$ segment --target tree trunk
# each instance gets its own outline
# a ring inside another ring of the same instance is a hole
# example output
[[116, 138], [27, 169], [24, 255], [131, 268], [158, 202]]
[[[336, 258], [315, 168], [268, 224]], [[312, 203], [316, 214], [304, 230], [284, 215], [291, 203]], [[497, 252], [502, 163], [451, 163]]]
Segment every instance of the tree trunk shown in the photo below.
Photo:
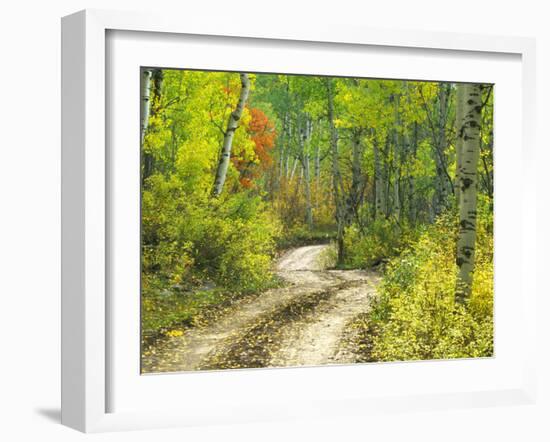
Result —
[[311, 197], [310, 182], [310, 164], [309, 166], [310, 160], [309, 155], [307, 152], [304, 158], [304, 188], [306, 203], [306, 222], [311, 230], [313, 226], [313, 218]]
[[314, 170], [315, 175], [317, 191], [319, 190], [320, 186], [320, 143], [317, 143], [317, 145], [315, 149], [315, 172]]
[[151, 113], [158, 113], [161, 107], [162, 93], [162, 87], [164, 76], [162, 69], [155, 69], [152, 71], [151, 78], [153, 87], [152, 90], [153, 97], [151, 101]]
[[354, 217], [357, 219], [358, 211], [363, 199], [364, 185], [365, 180], [362, 173], [362, 167], [361, 163], [363, 152], [361, 142], [361, 131], [357, 131], [353, 134], [352, 141], [352, 178], [349, 196], [347, 200], [347, 211], [345, 223], [349, 225], [352, 221]]
[[[163, 73], [162, 69], [155, 69], [151, 71], [150, 80], [150, 84], [148, 102], [148, 118], [157, 115], [161, 110], [162, 91]], [[143, 152], [143, 171], [142, 178], [143, 182], [154, 173], [155, 163], [155, 158], [151, 152]], [[161, 170], [162, 172], [166, 172], [166, 170]]]
[[393, 203], [394, 213], [397, 219], [401, 221], [401, 212], [402, 210], [400, 196], [400, 177], [401, 171], [402, 153], [399, 130], [401, 125], [399, 111], [399, 103], [400, 97], [397, 95], [392, 98], [394, 105], [394, 117], [393, 140], [393, 145], [394, 149], [392, 157], [393, 163], [394, 163], [395, 177], [393, 185], [394, 194]]
[[480, 149], [481, 94], [482, 86], [477, 84], [460, 84], [463, 103], [461, 109], [463, 113], [460, 118], [461, 124], [459, 136], [462, 140], [462, 166], [459, 172], [460, 183], [459, 196], [459, 234], [457, 244], [457, 259], [458, 273], [455, 298], [457, 303], [464, 303], [471, 296], [474, 269], [477, 213], [476, 209], [478, 180], [477, 171]]
[[342, 199], [342, 193], [343, 187], [339, 164], [338, 141], [338, 132], [334, 122], [333, 84], [333, 80], [328, 77], [327, 82], [328, 116], [330, 131], [330, 142], [332, 158], [332, 166], [333, 192], [335, 207], [335, 216], [337, 224], [337, 265], [343, 265], [345, 256], [344, 243], [345, 217], [344, 213], [345, 209]]
[[289, 177], [289, 181], [292, 181], [294, 177], [299, 160], [296, 156], [294, 159], [294, 161], [293, 166], [292, 166]]
[[291, 174], [290, 162], [291, 158], [291, 151], [290, 147], [293, 133], [292, 128], [291, 122], [289, 119], [288, 128], [285, 150], [285, 159], [286, 157], [285, 166], [285, 171], [284, 175], [288, 182], [292, 179]]
[[[439, 83], [438, 101], [439, 107], [438, 111], [437, 130], [437, 142], [435, 147], [436, 181], [436, 191], [434, 197], [434, 214], [437, 216], [447, 208], [449, 180], [447, 169], [447, 140], [446, 133], [447, 109], [449, 90], [449, 85], [444, 83]], [[454, 184], [451, 182], [451, 186]]]
[[385, 215], [386, 210], [385, 205], [385, 196], [384, 192], [385, 188], [384, 179], [382, 171], [381, 160], [380, 155], [381, 153], [376, 138], [374, 138], [373, 145], [374, 156], [375, 176], [375, 219], [382, 219]]
[[[417, 213], [415, 193], [415, 182], [413, 172], [409, 170], [408, 181], [408, 193], [409, 215], [409, 220], [412, 224], [416, 222]], [[412, 137], [409, 154], [410, 156], [409, 163], [415, 164], [417, 155], [418, 141], [418, 123], [414, 122]]]
[[283, 124], [281, 136], [278, 140], [279, 148], [279, 159], [277, 181], [277, 189], [281, 189], [281, 183], [284, 175], [285, 153], [285, 146], [287, 127], [287, 119], [288, 117], [286, 111], [283, 118]]
[[238, 123], [242, 115], [250, 90], [250, 81], [247, 73], [240, 73], [241, 87], [240, 96], [236, 108], [230, 115], [226, 130], [224, 134], [224, 138], [220, 157], [216, 173], [212, 194], [216, 197], [221, 194], [225, 182], [230, 160], [232, 144], [235, 132], [238, 127]]
[[310, 177], [310, 160], [309, 147], [307, 143], [311, 136], [312, 128], [310, 119], [306, 119], [306, 123], [303, 136], [302, 137], [302, 154], [303, 162], [304, 184], [304, 189], [306, 204], [306, 222], [309, 228], [312, 229], [313, 225], [312, 203], [311, 200]]
[[390, 204], [391, 176], [392, 172], [391, 168], [390, 159], [391, 137], [388, 135], [386, 135], [386, 139], [382, 151], [382, 165], [381, 169], [383, 186], [383, 210], [384, 218], [388, 218], [390, 211]]
[[456, 130], [456, 140], [455, 144], [456, 158], [455, 181], [455, 195], [458, 207], [460, 196], [460, 171], [462, 167], [463, 144], [463, 140], [460, 134], [462, 127], [464, 115], [464, 88], [457, 84], [456, 99], [456, 116], [455, 120]]
[[142, 70], [140, 77], [140, 94], [141, 98], [140, 113], [140, 141], [141, 147], [140, 151], [141, 165], [141, 181], [142, 185], [145, 184], [145, 180], [150, 174], [152, 158], [151, 154], [145, 151], [144, 145], [145, 135], [147, 131], [149, 120], [151, 105], [150, 101], [151, 87], [151, 82], [152, 70]]
[[401, 220], [401, 211], [400, 190], [400, 181], [399, 177], [400, 173], [399, 169], [397, 169], [393, 187], [394, 187], [394, 214], [397, 220]]
[[140, 79], [141, 99], [140, 115], [141, 123], [141, 143], [143, 147], [144, 139], [148, 124], [150, 108], [150, 100], [151, 82], [152, 70], [142, 70]]

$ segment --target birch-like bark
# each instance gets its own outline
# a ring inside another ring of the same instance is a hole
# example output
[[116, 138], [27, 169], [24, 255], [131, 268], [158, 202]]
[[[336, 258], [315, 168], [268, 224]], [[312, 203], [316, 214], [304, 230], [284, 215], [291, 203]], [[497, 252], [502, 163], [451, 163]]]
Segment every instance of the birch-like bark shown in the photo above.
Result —
[[395, 217], [399, 220], [401, 220], [401, 215], [402, 211], [401, 211], [400, 188], [400, 179], [399, 174], [400, 176], [399, 168], [396, 173], [395, 179], [393, 184], [394, 196], [394, 213]]
[[361, 131], [356, 131], [352, 137], [352, 176], [349, 194], [347, 201], [346, 219], [345, 222], [346, 226], [352, 222], [354, 217], [357, 219], [358, 210], [363, 200], [365, 177], [363, 176], [361, 163], [363, 155], [363, 151], [361, 141]]
[[285, 147], [284, 153], [285, 157], [284, 164], [284, 170], [283, 174], [285, 178], [285, 180], [289, 181], [290, 160], [290, 156], [288, 147]]
[[456, 116], [455, 121], [456, 139], [455, 144], [456, 158], [455, 181], [455, 195], [458, 207], [460, 195], [460, 171], [462, 167], [463, 141], [462, 137], [460, 136], [464, 115], [464, 88], [459, 84], [456, 91]]
[[292, 178], [293, 170], [290, 166], [291, 156], [291, 142], [293, 134], [293, 130], [292, 121], [289, 120], [287, 137], [285, 151], [285, 156], [286, 160], [285, 165], [285, 171], [284, 175], [288, 182], [290, 182]]
[[[148, 100], [147, 99], [148, 107], [148, 120], [153, 117], [161, 111], [163, 72], [161, 69], [154, 69], [150, 71], [151, 74], [149, 84], [150, 84]], [[143, 182], [154, 173], [155, 163], [155, 158], [152, 152], [143, 152], [143, 173], [142, 178]], [[160, 168], [161, 172], [166, 172], [165, 168], [165, 164], [161, 163]], [[147, 124], [146, 125], [147, 129], [154, 129]]]
[[373, 145], [374, 156], [375, 176], [375, 219], [382, 219], [385, 215], [386, 210], [385, 203], [385, 187], [381, 164], [380, 151], [376, 138], [374, 138]]
[[[412, 223], [416, 222], [417, 211], [416, 211], [415, 182], [413, 172], [409, 170], [408, 183], [408, 190], [409, 212], [409, 219]], [[412, 140], [410, 146], [409, 157], [409, 164], [413, 164], [416, 162], [418, 143], [418, 123], [414, 122], [412, 133]]]
[[387, 134], [383, 149], [381, 150], [382, 154], [382, 170], [383, 192], [383, 201], [384, 217], [388, 218], [390, 214], [391, 204], [390, 198], [391, 194], [391, 178], [392, 174], [391, 153], [391, 138], [389, 134]]
[[345, 211], [342, 192], [343, 188], [339, 164], [338, 139], [338, 132], [334, 122], [333, 82], [332, 78], [327, 78], [327, 85], [328, 116], [330, 131], [330, 142], [332, 158], [332, 166], [333, 192], [335, 207], [335, 215], [337, 223], [337, 264], [342, 265], [344, 261], [345, 253], [344, 247]]
[[243, 112], [250, 90], [250, 81], [247, 73], [240, 73], [241, 89], [239, 99], [236, 108], [230, 115], [225, 133], [220, 157], [216, 173], [212, 194], [216, 197], [221, 194], [225, 182], [231, 155], [232, 143], [236, 129], [238, 128], [238, 124]]
[[[434, 197], [434, 214], [439, 216], [447, 206], [449, 179], [447, 169], [447, 140], [446, 133], [447, 111], [447, 103], [449, 91], [449, 85], [444, 83], [439, 83], [438, 101], [439, 107], [438, 111], [437, 130], [437, 143], [435, 147], [436, 179], [436, 191]], [[451, 188], [453, 183], [451, 182]]]
[[277, 185], [279, 189], [281, 186], [281, 182], [283, 178], [285, 159], [285, 147], [287, 128], [287, 120], [288, 116], [285, 112], [283, 119], [283, 123], [282, 132], [281, 136], [279, 140], [279, 156], [278, 177], [278, 181]]
[[318, 142], [315, 149], [315, 161], [314, 159], [315, 165], [315, 172], [314, 170], [315, 176], [317, 189], [319, 189], [320, 181], [320, 145]]
[[309, 154], [304, 155], [304, 190], [306, 202], [306, 222], [310, 230], [313, 226], [313, 217], [311, 197], [310, 182], [310, 164], [309, 166], [310, 161]]
[[320, 167], [320, 145], [318, 142], [315, 148], [314, 167], [315, 186], [315, 190], [314, 195], [315, 195], [314, 202], [315, 208], [319, 207], [319, 203], [321, 194], [320, 189], [321, 180]]
[[278, 184], [280, 188], [280, 185], [283, 177], [284, 161], [284, 144], [280, 145], [279, 153], [278, 172], [277, 170], [278, 176]]
[[150, 108], [150, 100], [151, 82], [152, 70], [142, 70], [140, 79], [141, 103], [140, 109], [141, 131], [141, 145], [143, 146], [144, 139], [148, 124]]
[[308, 142], [311, 136], [312, 128], [311, 121], [308, 119], [306, 119], [306, 123], [302, 140], [302, 154], [303, 162], [304, 184], [304, 191], [306, 203], [306, 222], [310, 230], [313, 226], [313, 217], [311, 196], [310, 179], [310, 158]]
[[289, 181], [292, 181], [294, 177], [297, 167], [299, 161], [297, 157], [295, 157], [294, 160], [293, 165], [291, 169], [289, 177]]
[[140, 177], [142, 185], [143, 185], [148, 174], [150, 159], [150, 154], [146, 153], [144, 147], [145, 133], [146, 135], [149, 119], [150, 109], [151, 105], [150, 100], [152, 71], [144, 69], [140, 73], [140, 148], [140, 158], [141, 164], [140, 173], [141, 177]]
[[400, 183], [401, 165], [402, 156], [399, 132], [400, 126], [401, 125], [399, 111], [399, 103], [400, 97], [398, 95], [393, 97], [394, 105], [394, 117], [393, 140], [394, 151], [392, 157], [394, 165], [393, 169], [395, 170], [395, 179], [393, 184], [394, 196], [393, 201], [394, 213], [399, 221], [401, 218]]
[[458, 272], [455, 299], [457, 303], [465, 303], [470, 296], [472, 290], [475, 256], [476, 227], [477, 219], [477, 194], [478, 182], [477, 169], [480, 151], [480, 127], [482, 103], [481, 98], [482, 85], [477, 84], [462, 84], [457, 86], [462, 89], [462, 112], [459, 136], [462, 140], [462, 166], [459, 172], [460, 183], [459, 196], [459, 234], [457, 244], [457, 260]]

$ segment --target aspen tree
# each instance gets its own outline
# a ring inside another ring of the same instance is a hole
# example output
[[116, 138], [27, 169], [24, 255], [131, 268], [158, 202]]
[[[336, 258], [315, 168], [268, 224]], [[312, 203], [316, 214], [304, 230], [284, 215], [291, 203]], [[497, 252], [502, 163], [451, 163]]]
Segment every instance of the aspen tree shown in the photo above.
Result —
[[457, 87], [461, 89], [462, 107], [461, 125], [458, 137], [462, 142], [462, 163], [459, 173], [459, 234], [457, 244], [457, 261], [458, 271], [455, 300], [459, 303], [464, 303], [471, 296], [475, 258], [476, 227], [477, 219], [477, 192], [478, 182], [477, 169], [480, 151], [480, 144], [481, 96], [482, 86], [478, 84], [461, 84]]
[[141, 143], [143, 146], [144, 139], [148, 124], [150, 108], [150, 99], [151, 83], [152, 71], [146, 69], [141, 71], [140, 84], [140, 90], [141, 104], [140, 108], [141, 130]]
[[335, 214], [337, 225], [337, 244], [338, 254], [337, 261], [340, 266], [344, 261], [344, 248], [345, 208], [343, 198], [343, 188], [339, 162], [338, 141], [338, 131], [335, 125], [334, 119], [334, 104], [333, 79], [328, 78], [326, 83], [327, 87], [328, 115], [330, 134], [330, 142], [332, 161], [332, 172], [333, 192], [335, 208]]
[[247, 73], [240, 73], [241, 89], [239, 99], [236, 108], [231, 112], [224, 135], [221, 153], [216, 172], [214, 185], [212, 193], [215, 197], [219, 196], [222, 192], [226, 177], [231, 155], [232, 143], [236, 129], [241, 118], [250, 90], [250, 80]]

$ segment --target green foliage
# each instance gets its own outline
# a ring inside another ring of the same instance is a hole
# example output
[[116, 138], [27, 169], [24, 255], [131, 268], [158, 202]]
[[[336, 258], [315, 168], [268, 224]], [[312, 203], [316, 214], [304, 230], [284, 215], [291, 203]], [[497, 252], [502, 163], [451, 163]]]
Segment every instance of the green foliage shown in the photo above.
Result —
[[399, 225], [395, 222], [385, 219], [380, 220], [376, 220], [361, 230], [355, 223], [346, 230], [345, 241], [345, 267], [350, 268], [369, 268], [386, 262], [390, 259], [398, 255], [404, 247], [410, 243], [417, 234], [417, 232], [407, 224]]
[[472, 297], [465, 306], [455, 303], [456, 272], [455, 255], [457, 229], [454, 217], [444, 215], [425, 231], [413, 245], [389, 263], [377, 303], [370, 314], [367, 323], [370, 342], [364, 347], [370, 349], [366, 359], [380, 361], [413, 360], [491, 356], [493, 352], [493, 260], [492, 215], [483, 215], [478, 221], [477, 253]]
[[270, 282], [270, 259], [274, 252], [275, 241], [280, 231], [278, 223], [265, 208], [265, 203], [258, 197], [252, 197], [246, 193], [231, 195], [224, 199], [197, 198], [182, 191], [176, 180], [165, 181], [163, 177], [156, 175], [150, 178], [151, 188], [143, 193], [142, 207], [143, 227], [143, 283], [145, 288], [152, 286], [160, 287], [176, 284], [194, 287], [208, 280], [234, 291], [248, 291], [258, 289]]
[[[194, 199], [192, 195], [186, 195], [175, 182], [165, 182], [161, 176], [153, 176], [150, 189], [143, 193], [142, 210], [143, 214], [142, 297], [144, 332], [160, 331], [178, 323], [191, 321], [203, 307], [223, 301], [230, 293], [248, 293], [271, 287], [275, 282], [271, 273], [271, 258], [275, 252], [275, 241], [280, 231], [278, 223], [265, 209], [265, 205], [260, 198], [237, 194], [222, 200]], [[204, 288], [213, 287], [218, 287], [213, 290]]]
[[[264, 289], [274, 283], [271, 267], [271, 260], [275, 252], [275, 243], [280, 233], [279, 222], [272, 214], [261, 193], [248, 191], [241, 186], [237, 167], [231, 162], [227, 173], [226, 190], [219, 199], [210, 196], [225, 126], [239, 96], [240, 82], [238, 73], [165, 70], [161, 93], [157, 89], [152, 97], [152, 110], [142, 149], [142, 285], [143, 327], [150, 333], [164, 330], [177, 323], [189, 321], [205, 306], [221, 302], [228, 294], [247, 293]], [[246, 107], [233, 140], [233, 155], [250, 163], [258, 162], [251, 133], [246, 130], [251, 120], [250, 110]], [[256, 78], [250, 75], [253, 90]]]

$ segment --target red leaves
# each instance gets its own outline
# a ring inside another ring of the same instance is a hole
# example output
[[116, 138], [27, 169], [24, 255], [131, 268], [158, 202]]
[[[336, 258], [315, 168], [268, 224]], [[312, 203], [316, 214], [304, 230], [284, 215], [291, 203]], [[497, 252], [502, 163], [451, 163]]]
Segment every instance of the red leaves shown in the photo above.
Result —
[[252, 118], [247, 126], [247, 131], [251, 139], [255, 143], [254, 150], [259, 163], [257, 163], [241, 158], [237, 155], [232, 158], [233, 164], [240, 172], [240, 176], [239, 181], [244, 188], [252, 188], [254, 184], [254, 180], [260, 177], [262, 173], [269, 169], [273, 162], [271, 152], [275, 144], [276, 133], [274, 124], [261, 109], [254, 108], [249, 109]]
[[251, 135], [251, 137], [255, 144], [255, 152], [260, 161], [260, 165], [264, 171], [266, 169], [272, 164], [272, 159], [270, 152], [274, 146], [276, 135], [274, 127], [274, 123], [270, 121], [262, 110], [254, 108], [250, 110], [252, 118], [249, 124], [248, 131]]

